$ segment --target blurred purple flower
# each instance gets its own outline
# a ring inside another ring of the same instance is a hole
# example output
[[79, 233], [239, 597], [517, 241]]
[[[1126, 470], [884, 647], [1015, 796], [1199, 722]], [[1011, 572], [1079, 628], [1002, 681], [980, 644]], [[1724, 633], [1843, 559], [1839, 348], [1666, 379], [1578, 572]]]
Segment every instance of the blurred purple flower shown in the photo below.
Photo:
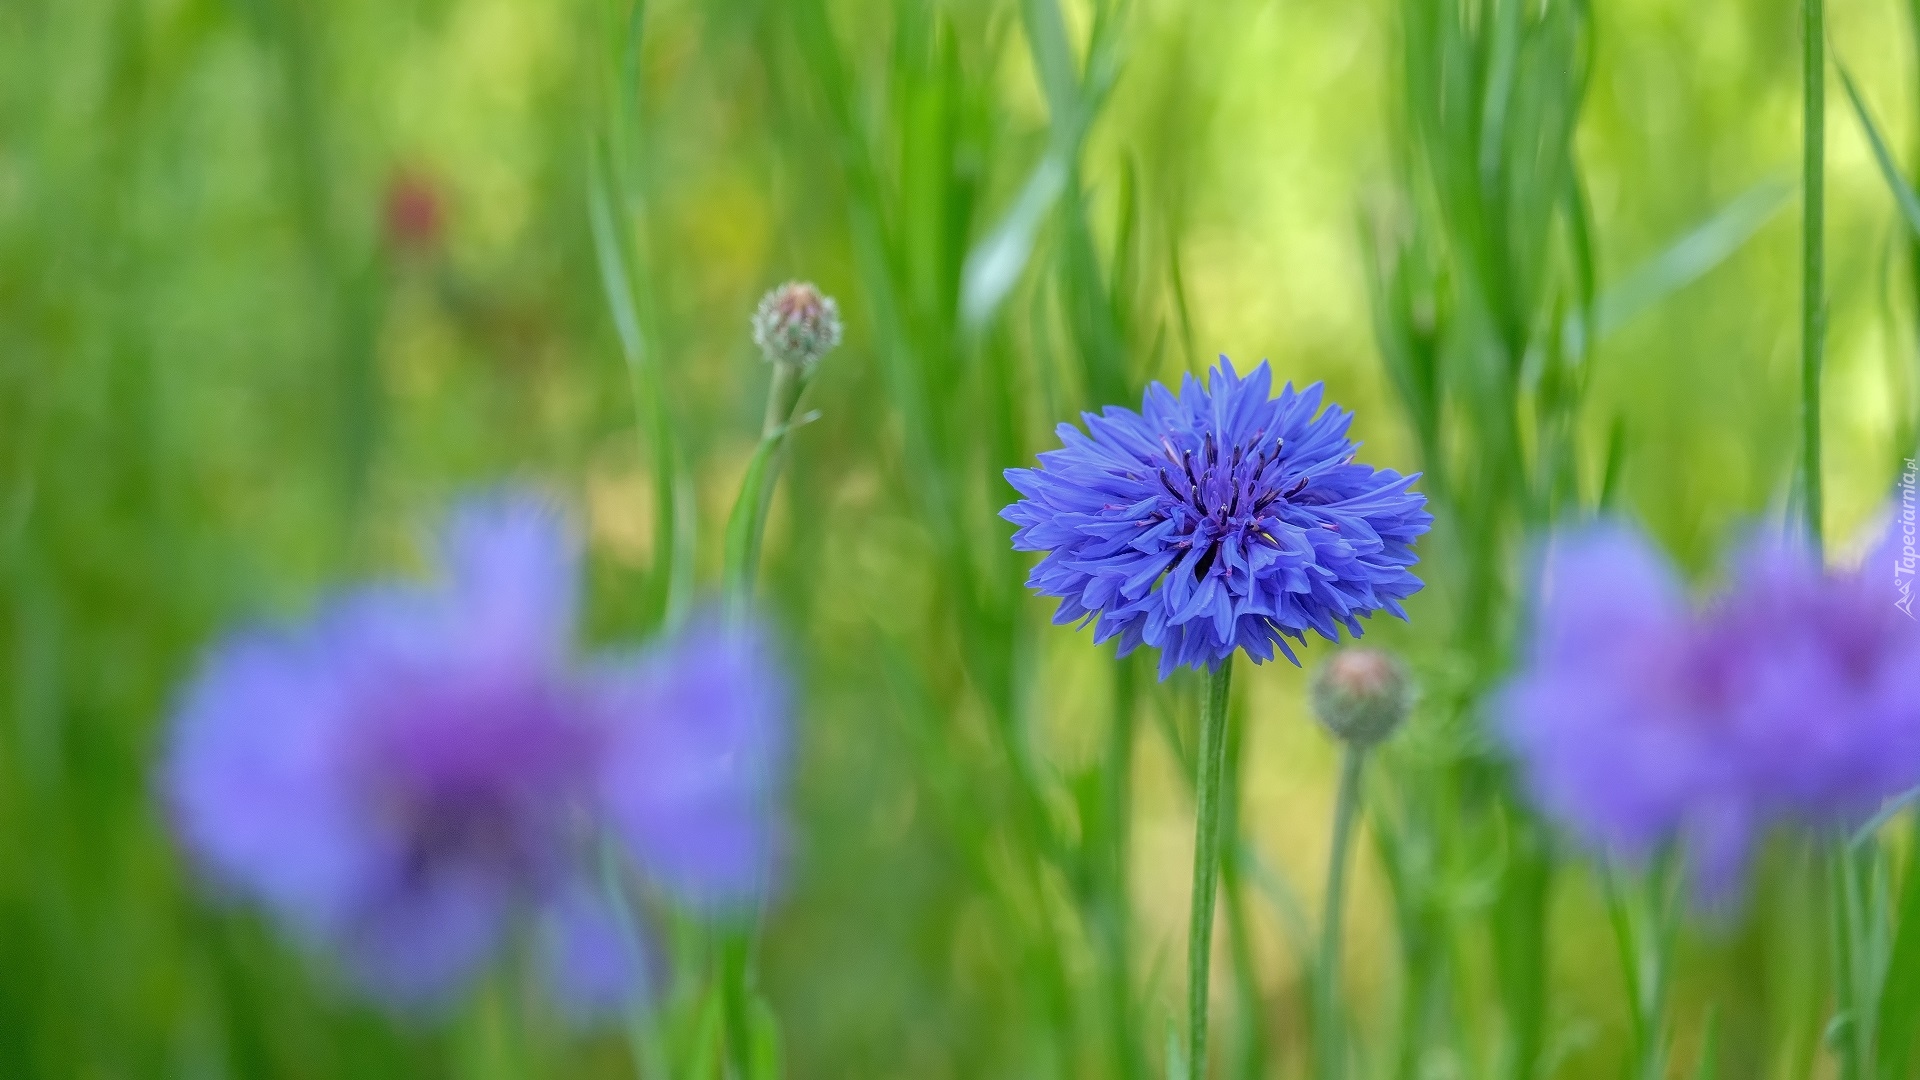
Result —
[[1177, 397], [1159, 382], [1148, 387], [1139, 413], [1116, 406], [1083, 417], [1088, 433], [1060, 424], [1061, 449], [1040, 454], [1040, 468], [1006, 470], [1006, 478], [1024, 497], [1001, 513], [1016, 526], [1015, 549], [1048, 552], [1027, 580], [1030, 588], [1061, 599], [1054, 623], [1096, 620], [1095, 643], [1118, 637], [1120, 657], [1144, 644], [1161, 650], [1161, 678], [1182, 666], [1214, 668], [1240, 647], [1259, 663], [1279, 652], [1298, 663], [1286, 639], [1304, 643], [1307, 629], [1335, 641], [1340, 625], [1360, 637], [1360, 618], [1382, 609], [1405, 618], [1400, 602], [1420, 589], [1412, 545], [1432, 524], [1411, 477], [1353, 462], [1357, 446], [1345, 437], [1353, 414], [1323, 403], [1319, 383], [1297, 392], [1290, 383], [1271, 399], [1271, 373], [1265, 361], [1243, 379], [1223, 355], [1207, 386], [1188, 374]]
[[631, 661], [606, 663], [595, 675], [595, 702], [617, 734], [609, 748], [599, 783], [607, 820], [652, 879], [683, 904], [709, 912], [739, 909], [767, 893], [777, 866], [781, 838], [774, 809], [780, 802], [788, 757], [786, 688], [770, 642], [762, 632], [699, 620], [677, 638]]
[[1588, 844], [1632, 861], [1672, 842], [1686, 850], [1701, 897], [1714, 902], [1734, 891], [1759, 833], [1778, 822], [1828, 829], [1860, 821], [1890, 797], [1920, 783], [1920, 700], [1903, 677], [1920, 658], [1920, 627], [1894, 606], [1893, 589], [1866, 572], [1826, 572], [1807, 550], [1778, 540], [1755, 541], [1734, 560], [1727, 591], [1702, 608], [1692, 608], [1672, 566], [1638, 532], [1608, 523], [1553, 538], [1543, 563], [1530, 652], [1496, 703], [1497, 721], [1539, 806]]
[[[640, 661], [599, 663], [580, 674], [572, 658], [578, 549], [558, 514], [533, 496], [505, 494], [469, 501], [454, 512], [444, 537], [445, 587], [374, 586], [346, 593], [298, 630], [237, 633], [214, 648], [183, 698], [163, 773], [177, 831], [197, 861], [225, 890], [262, 902], [308, 937], [338, 950], [349, 970], [378, 994], [400, 1003], [443, 1000], [487, 964], [517, 916], [542, 922], [555, 986], [569, 1003], [593, 1009], [617, 1004], [639, 990], [643, 969], [634, 941], [588, 870], [602, 824], [611, 814], [624, 836], [645, 829], [727, 839], [731, 846], [661, 856], [643, 843], [630, 845], [641, 872], [671, 887], [687, 879], [711, 886], [697, 898], [742, 900], [764, 880], [785, 738], [780, 679], [757, 635], [707, 628]], [[711, 776], [718, 761], [752, 761], [754, 769], [717, 796]]]

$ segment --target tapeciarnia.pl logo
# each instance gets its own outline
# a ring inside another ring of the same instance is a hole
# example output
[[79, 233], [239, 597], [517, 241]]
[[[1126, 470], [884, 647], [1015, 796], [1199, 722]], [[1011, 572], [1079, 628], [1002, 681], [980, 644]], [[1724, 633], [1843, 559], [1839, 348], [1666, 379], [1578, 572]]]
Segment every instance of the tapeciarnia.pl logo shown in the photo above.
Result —
[[1895, 563], [1896, 607], [1913, 619], [1913, 581], [1916, 571], [1916, 480], [1920, 478], [1920, 467], [1913, 458], [1907, 458], [1900, 478], [1901, 506], [1898, 520], [1901, 537], [1900, 551]]

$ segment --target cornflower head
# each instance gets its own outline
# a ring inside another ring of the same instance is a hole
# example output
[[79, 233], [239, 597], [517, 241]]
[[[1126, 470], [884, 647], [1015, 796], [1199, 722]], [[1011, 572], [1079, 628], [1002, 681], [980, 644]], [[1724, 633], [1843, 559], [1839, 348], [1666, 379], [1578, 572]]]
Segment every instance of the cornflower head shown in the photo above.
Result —
[[[236, 632], [213, 647], [180, 701], [161, 774], [177, 833], [198, 867], [226, 893], [262, 904], [303, 938], [333, 950], [356, 980], [388, 1001], [409, 1006], [443, 1001], [486, 965], [516, 921], [537, 925], [550, 978], [567, 1004], [586, 1011], [611, 1007], [643, 989], [644, 965], [628, 914], [599, 884], [592, 867], [603, 834], [624, 840], [638, 870], [677, 898], [702, 907], [752, 902], [770, 870], [786, 719], [782, 683], [758, 632], [705, 626], [649, 649], [577, 663], [572, 646], [578, 551], [559, 514], [531, 495], [502, 493], [462, 504], [443, 534], [444, 586], [383, 584], [346, 591], [301, 627]], [[672, 850], [649, 837], [669, 829], [700, 850]]]
[[1298, 664], [1289, 640], [1303, 644], [1308, 629], [1334, 641], [1341, 626], [1358, 638], [1362, 619], [1381, 609], [1405, 619], [1402, 601], [1420, 589], [1413, 545], [1433, 521], [1410, 477], [1355, 462], [1356, 445], [1346, 437], [1353, 414], [1323, 403], [1320, 383], [1298, 391], [1289, 383], [1272, 398], [1270, 369], [1264, 361], [1243, 379], [1224, 355], [1207, 385], [1187, 374], [1177, 395], [1158, 382], [1148, 387], [1139, 413], [1116, 406], [1082, 416], [1086, 433], [1067, 423], [1057, 429], [1064, 447], [1040, 454], [1040, 468], [1010, 468], [1004, 475], [1024, 498], [1001, 511], [1015, 525], [1014, 548], [1047, 553], [1028, 577], [1029, 588], [1060, 599], [1055, 624], [1094, 621], [1096, 644], [1117, 637], [1120, 657], [1144, 644], [1159, 649], [1161, 678], [1182, 666], [1213, 669], [1240, 647], [1259, 663], [1278, 653]]
[[1733, 559], [1726, 589], [1703, 604], [1692, 605], [1675, 569], [1640, 533], [1617, 523], [1605, 523], [1558, 535], [1547, 546], [1526, 659], [1496, 700], [1496, 725], [1520, 764], [1526, 786], [1541, 807], [1587, 845], [1634, 862], [1669, 844], [1685, 849], [1700, 898], [1715, 903], [1734, 893], [1757, 838], [1778, 822], [1828, 830], [1864, 819], [1885, 799], [1920, 783], [1920, 704], [1901, 682], [1920, 656], [1920, 628], [1894, 606], [1892, 590], [1862, 571], [1829, 571], [1803, 546], [1775, 538], [1756, 539]]

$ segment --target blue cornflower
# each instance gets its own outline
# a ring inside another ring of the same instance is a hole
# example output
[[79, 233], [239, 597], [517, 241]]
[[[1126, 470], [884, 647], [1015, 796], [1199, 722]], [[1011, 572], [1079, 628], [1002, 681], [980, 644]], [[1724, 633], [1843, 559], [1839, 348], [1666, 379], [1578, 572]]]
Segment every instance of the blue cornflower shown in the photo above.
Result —
[[1495, 701], [1496, 724], [1521, 765], [1524, 781], [1539, 806], [1588, 845], [1633, 862], [1668, 844], [1685, 849], [1701, 897], [1714, 902], [1735, 890], [1758, 836], [1777, 823], [1830, 828], [1860, 821], [1888, 798], [1920, 783], [1920, 698], [1910, 692], [1909, 674], [1920, 660], [1920, 627], [1896, 607], [1893, 586], [1873, 572], [1893, 564], [1890, 555], [1855, 571], [1827, 571], [1806, 548], [1777, 539], [1757, 539], [1736, 556], [1723, 593], [1694, 606], [1671, 565], [1641, 534], [1614, 522], [1561, 533], [1548, 546], [1533, 611], [1533, 637], [1520, 670]]
[[[261, 903], [305, 938], [334, 950], [360, 983], [398, 1004], [443, 1001], [490, 960], [516, 920], [537, 924], [552, 980], [569, 1004], [591, 1010], [613, 1005], [640, 991], [644, 968], [629, 920], [613, 906], [594, 868], [605, 829], [627, 842], [639, 871], [678, 898], [704, 906], [750, 902], [770, 871], [786, 712], [781, 682], [759, 634], [708, 625], [638, 655], [578, 665], [572, 653], [578, 549], [558, 514], [536, 498], [508, 493], [469, 501], [454, 512], [444, 538], [448, 582], [438, 589], [389, 583], [353, 590], [331, 601], [304, 627], [236, 632], [213, 648], [180, 702], [162, 780], [178, 833], [197, 864], [226, 892]], [[686, 838], [679, 850], [648, 840], [662, 831]]]
[[1006, 478], [1025, 498], [1001, 512], [1016, 525], [1015, 549], [1048, 552], [1029, 577], [1028, 587], [1061, 599], [1054, 623], [1096, 620], [1095, 643], [1118, 637], [1121, 657], [1143, 644], [1161, 649], [1160, 677], [1182, 666], [1215, 668], [1239, 647], [1260, 662], [1279, 652], [1298, 664], [1286, 638], [1303, 643], [1309, 628], [1334, 641], [1342, 624], [1356, 637], [1363, 633], [1359, 618], [1383, 609], [1405, 619], [1401, 602], [1423, 586], [1408, 568], [1418, 561], [1411, 546], [1432, 524], [1412, 477], [1354, 462], [1355, 444], [1345, 437], [1353, 415], [1333, 405], [1321, 410], [1321, 384], [1270, 398], [1271, 374], [1265, 362], [1243, 379], [1223, 355], [1207, 387], [1188, 374], [1177, 397], [1157, 381], [1146, 390], [1141, 413], [1109, 405], [1101, 415], [1083, 414], [1087, 434], [1066, 423], [1057, 429], [1065, 448], [1040, 454], [1040, 468], [1006, 470]]

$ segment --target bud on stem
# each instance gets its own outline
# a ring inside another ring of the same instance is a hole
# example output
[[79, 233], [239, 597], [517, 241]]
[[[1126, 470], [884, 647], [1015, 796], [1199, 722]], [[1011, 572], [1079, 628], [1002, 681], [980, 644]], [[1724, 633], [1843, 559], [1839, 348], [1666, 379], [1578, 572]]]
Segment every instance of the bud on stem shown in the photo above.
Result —
[[765, 294], [751, 320], [753, 339], [773, 368], [763, 422], [761, 442], [730, 515], [724, 576], [735, 604], [744, 604], [752, 593], [767, 515], [786, 451], [786, 438], [801, 396], [820, 359], [840, 342], [842, 331], [836, 303], [810, 283], [789, 282]]
[[843, 331], [836, 302], [810, 283], [791, 281], [769, 292], [762, 300], [752, 320], [754, 340], [770, 363], [778, 369], [796, 369], [802, 379], [810, 375], [821, 359], [840, 343]]
[[1403, 665], [1390, 654], [1377, 649], [1350, 648], [1337, 654], [1322, 666], [1314, 680], [1311, 693], [1314, 711], [1321, 724], [1339, 740], [1362, 749], [1375, 745], [1393, 733], [1405, 719], [1412, 705], [1413, 685]]

